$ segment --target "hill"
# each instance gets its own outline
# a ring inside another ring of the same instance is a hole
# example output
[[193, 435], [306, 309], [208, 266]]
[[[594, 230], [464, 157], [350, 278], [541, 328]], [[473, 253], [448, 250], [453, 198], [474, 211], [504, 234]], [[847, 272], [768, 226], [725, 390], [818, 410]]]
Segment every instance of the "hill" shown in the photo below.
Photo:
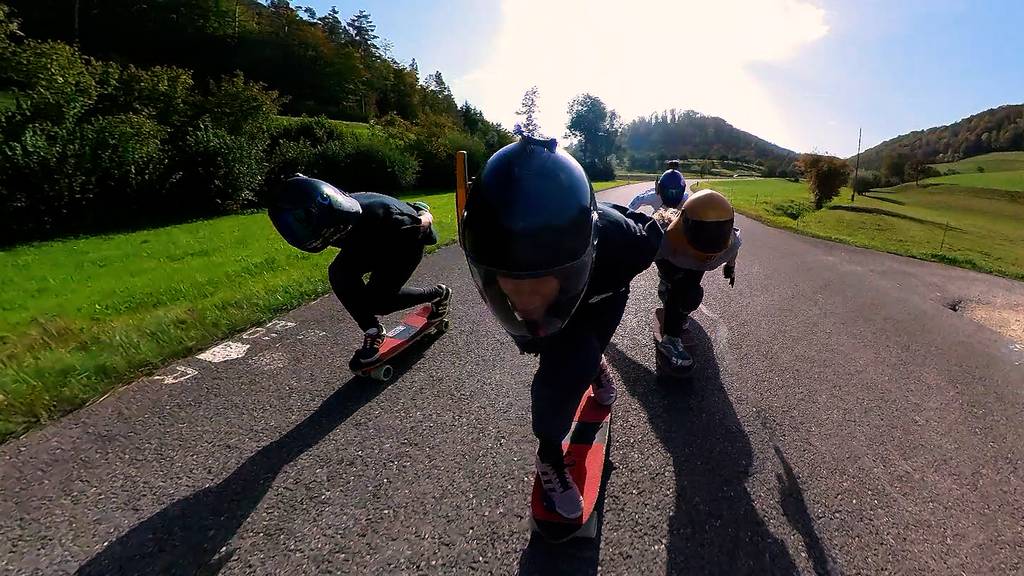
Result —
[[1006, 105], [975, 114], [952, 124], [913, 132], [896, 137], [861, 152], [860, 167], [872, 170], [880, 169], [886, 157], [904, 156], [909, 159], [914, 158], [926, 163], [954, 162], [963, 159], [992, 152], [1024, 150], [1024, 105]]
[[624, 156], [631, 170], [660, 170], [663, 166], [663, 161], [670, 158], [705, 158], [715, 160], [728, 160], [766, 165], [772, 163], [789, 163], [795, 158], [796, 153], [734, 127], [722, 118], [704, 115], [691, 110], [680, 112], [671, 110], [633, 120], [623, 129]]

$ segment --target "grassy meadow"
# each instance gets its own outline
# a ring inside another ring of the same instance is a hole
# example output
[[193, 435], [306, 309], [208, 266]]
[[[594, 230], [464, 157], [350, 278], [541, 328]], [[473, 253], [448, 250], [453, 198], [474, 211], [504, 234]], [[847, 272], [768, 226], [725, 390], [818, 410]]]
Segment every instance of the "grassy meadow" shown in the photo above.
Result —
[[702, 184], [701, 188], [712, 188], [726, 194], [740, 212], [769, 224], [813, 236], [920, 259], [936, 261], [1017, 279], [1024, 278], [1024, 192], [925, 182], [919, 187], [912, 183], [874, 191], [851, 202], [848, 188], [821, 211], [814, 211], [806, 182], [795, 183], [780, 179], [731, 181], [723, 180]]

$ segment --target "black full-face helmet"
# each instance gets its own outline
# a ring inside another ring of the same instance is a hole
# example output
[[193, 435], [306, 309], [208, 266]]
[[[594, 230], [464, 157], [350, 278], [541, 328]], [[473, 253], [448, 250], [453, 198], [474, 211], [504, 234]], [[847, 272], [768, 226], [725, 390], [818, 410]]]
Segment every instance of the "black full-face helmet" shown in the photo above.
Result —
[[518, 339], [548, 336], [557, 332], [564, 326], [581, 300], [589, 281], [596, 243], [596, 202], [591, 184], [580, 164], [554, 141], [524, 136], [520, 140], [501, 149], [488, 160], [470, 187], [462, 225], [462, 241], [473, 279], [486, 303], [507, 332]]
[[357, 221], [362, 209], [356, 200], [326, 182], [297, 174], [284, 182], [269, 203], [268, 213], [273, 224], [284, 239], [293, 246], [307, 252], [320, 252], [346, 235]]

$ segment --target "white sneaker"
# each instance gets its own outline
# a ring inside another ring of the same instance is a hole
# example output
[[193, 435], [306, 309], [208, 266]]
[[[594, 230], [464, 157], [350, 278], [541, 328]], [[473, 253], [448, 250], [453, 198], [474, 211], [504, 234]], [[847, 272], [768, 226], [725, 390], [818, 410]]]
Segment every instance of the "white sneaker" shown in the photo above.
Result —
[[564, 461], [551, 464], [545, 463], [538, 456], [535, 461], [537, 473], [541, 481], [541, 485], [545, 492], [548, 503], [553, 506], [556, 512], [567, 519], [576, 519], [582, 516], [583, 510], [583, 499], [574, 481], [566, 468]]
[[602, 355], [597, 376], [593, 385], [594, 394], [598, 403], [604, 406], [611, 406], [615, 402], [617, 395], [614, 377], [609, 368], [606, 358]]
[[657, 345], [658, 351], [664, 355], [671, 363], [674, 369], [687, 369], [693, 366], [693, 362], [692, 358], [685, 349], [683, 343], [679, 337], [665, 336]]

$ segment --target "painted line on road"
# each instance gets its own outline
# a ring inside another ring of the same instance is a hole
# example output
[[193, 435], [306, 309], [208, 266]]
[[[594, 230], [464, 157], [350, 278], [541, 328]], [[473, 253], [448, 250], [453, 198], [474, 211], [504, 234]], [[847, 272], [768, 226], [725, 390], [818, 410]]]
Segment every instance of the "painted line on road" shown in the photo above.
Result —
[[181, 382], [199, 374], [198, 370], [184, 366], [174, 366], [175, 372], [170, 374], [160, 375], [155, 375], [151, 378], [166, 384], [171, 384]]
[[213, 363], [219, 363], [244, 357], [250, 347], [250, 344], [245, 344], [229, 341], [211, 348], [195, 357]]

